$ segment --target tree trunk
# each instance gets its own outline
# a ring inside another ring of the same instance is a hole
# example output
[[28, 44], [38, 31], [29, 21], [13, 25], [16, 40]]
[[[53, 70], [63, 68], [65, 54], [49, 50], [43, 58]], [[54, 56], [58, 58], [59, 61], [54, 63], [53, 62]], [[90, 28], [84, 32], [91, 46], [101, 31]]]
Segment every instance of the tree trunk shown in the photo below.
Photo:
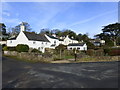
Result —
[[60, 60], [61, 58], [61, 48], [60, 50]]
[[116, 40], [114, 40], [114, 46], [116, 46]]

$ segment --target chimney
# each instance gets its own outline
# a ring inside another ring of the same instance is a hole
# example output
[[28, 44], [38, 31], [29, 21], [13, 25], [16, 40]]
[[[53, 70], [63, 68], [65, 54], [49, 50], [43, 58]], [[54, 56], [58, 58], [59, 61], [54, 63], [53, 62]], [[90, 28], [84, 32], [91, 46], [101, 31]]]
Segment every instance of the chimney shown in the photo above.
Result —
[[25, 27], [23, 21], [20, 26], [20, 31], [22, 31], [20, 32], [25, 31]]

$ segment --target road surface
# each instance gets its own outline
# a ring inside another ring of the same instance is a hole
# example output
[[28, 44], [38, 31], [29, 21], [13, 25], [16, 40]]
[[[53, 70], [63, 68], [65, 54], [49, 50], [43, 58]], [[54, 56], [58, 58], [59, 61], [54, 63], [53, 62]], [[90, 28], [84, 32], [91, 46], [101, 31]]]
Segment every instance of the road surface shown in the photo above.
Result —
[[61, 64], [54, 64], [36, 63], [30, 63], [19, 61], [5, 57], [3, 57], [2, 60], [2, 71], [3, 79], [2, 84], [3, 88], [118, 88], [118, 63], [120, 62], [109, 62], [87, 63], [79, 63]]

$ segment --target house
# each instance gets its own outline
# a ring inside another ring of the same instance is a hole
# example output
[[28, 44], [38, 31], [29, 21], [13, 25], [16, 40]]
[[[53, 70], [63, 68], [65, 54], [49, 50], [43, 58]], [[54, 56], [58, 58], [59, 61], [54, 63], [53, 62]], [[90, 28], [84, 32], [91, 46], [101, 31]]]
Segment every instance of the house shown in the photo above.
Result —
[[50, 35], [46, 35], [45, 33], [46, 38], [50, 41], [50, 44], [49, 48], [55, 49], [55, 47], [59, 45], [59, 39], [54, 36]]
[[87, 48], [87, 45], [84, 43], [70, 43], [72, 44], [68, 44], [67, 49], [70, 50], [76, 49], [77, 50], [85, 50], [86, 52]]
[[106, 45], [105, 44], [105, 40], [97, 39], [91, 39], [90, 42], [94, 44], [96, 46]]
[[67, 45], [71, 43], [78, 43], [78, 41], [73, 39], [69, 38], [68, 34], [64, 40], [64, 45]]
[[59, 39], [59, 44], [63, 44], [64, 46], [64, 40], [63, 39]]
[[10, 39], [8, 40], [7, 41], [7, 46], [12, 47], [14, 47], [18, 45], [19, 44], [27, 44], [30, 48], [34, 48], [38, 49], [44, 53], [45, 52], [45, 48], [49, 48], [51, 44], [49, 40], [45, 37], [45, 35], [36, 34], [31, 32], [26, 32], [25, 30], [25, 26], [22, 24], [20, 27], [20, 32], [18, 36]]
[[0, 45], [6, 45], [7, 43], [7, 41], [0, 41]]
[[20, 33], [18, 34], [19, 35], [8, 39], [7, 42], [7, 46], [10, 47], [14, 47], [18, 45], [19, 44], [25, 44], [29, 46], [31, 48], [35, 48], [43, 52], [44, 53], [46, 48], [52, 49], [56, 49], [54, 48], [57, 47], [59, 44], [68, 45], [68, 49], [75, 48], [81, 50], [87, 50], [87, 45], [85, 44], [79, 44], [77, 40], [74, 40], [68, 37], [68, 34], [65, 39], [60, 39], [54, 36], [45, 34], [38, 34], [31, 32], [27, 32], [25, 31], [25, 27], [23, 23], [22, 23], [20, 27]]

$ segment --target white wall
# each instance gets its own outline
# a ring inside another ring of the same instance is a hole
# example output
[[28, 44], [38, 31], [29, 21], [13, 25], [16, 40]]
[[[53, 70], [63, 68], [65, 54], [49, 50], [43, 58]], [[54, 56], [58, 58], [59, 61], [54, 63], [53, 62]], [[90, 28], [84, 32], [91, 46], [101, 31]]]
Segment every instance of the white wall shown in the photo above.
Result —
[[[85, 44], [82, 46], [67, 46], [67, 49], [70, 50], [71, 50], [71, 47], [73, 51], [73, 49], [82, 50], [87, 50], [87, 45]], [[79, 48], [81, 49], [76, 49]]]
[[[46, 35], [45, 34], [46, 38], [50, 41], [50, 46], [54, 44], [56, 44], [54, 48], [53, 46], [53, 49], [57, 46], [58, 46], [60, 42], [59, 41], [58, 39], [53, 39]], [[52, 48], [52, 47], [48, 47], [51, 48]], [[55, 42], [57, 43], [54, 43]]]
[[63, 44], [64, 46], [64, 41], [59, 41], [59, 44]]
[[67, 45], [71, 43], [79, 43], [77, 42], [79, 41], [75, 40], [70, 39], [67, 35], [66, 38], [64, 40], [64, 45]]
[[0, 41], [0, 45], [7, 44], [7, 41]]
[[22, 32], [20, 32], [17, 38], [15, 39], [17, 40], [7, 40], [7, 46], [12, 47], [17, 46], [19, 44], [27, 44], [30, 48], [34, 48], [38, 49], [44, 53], [45, 52], [45, 48], [49, 48], [50, 44], [50, 42], [46, 42], [38, 41], [28, 40], [24, 33]]

